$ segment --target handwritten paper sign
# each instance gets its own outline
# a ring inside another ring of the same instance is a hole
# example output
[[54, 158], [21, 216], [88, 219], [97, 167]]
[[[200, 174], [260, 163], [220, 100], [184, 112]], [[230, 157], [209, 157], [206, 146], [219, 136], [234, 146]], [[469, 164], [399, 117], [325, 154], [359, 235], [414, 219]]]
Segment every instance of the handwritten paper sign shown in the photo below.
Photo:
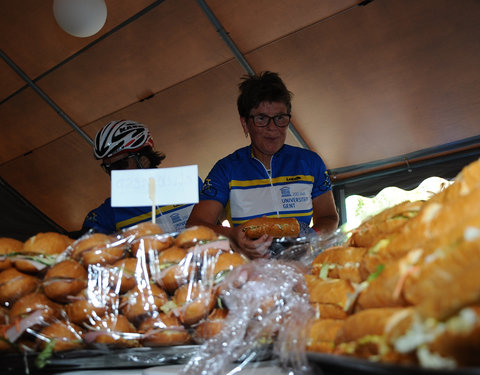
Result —
[[197, 203], [199, 199], [198, 194], [198, 165], [187, 166], [168, 168], [141, 169], [127, 170], [113, 170], [111, 173], [111, 202], [113, 207], [129, 207], [152, 206], [152, 191], [154, 191], [155, 201], [155, 205], [163, 205]]

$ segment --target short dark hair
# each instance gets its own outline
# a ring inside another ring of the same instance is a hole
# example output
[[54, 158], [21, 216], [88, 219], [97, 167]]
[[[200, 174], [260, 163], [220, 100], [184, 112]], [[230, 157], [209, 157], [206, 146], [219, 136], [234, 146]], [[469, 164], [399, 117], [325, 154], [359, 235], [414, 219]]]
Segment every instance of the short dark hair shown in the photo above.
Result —
[[164, 160], [166, 156], [163, 152], [154, 151], [151, 146], [147, 146], [140, 149], [137, 153], [140, 156], [146, 156], [150, 161], [150, 168], [155, 168], [160, 165], [163, 160]]
[[237, 100], [238, 111], [240, 116], [246, 118], [250, 115], [250, 111], [254, 108], [258, 107], [263, 101], [272, 102], [283, 102], [286, 106], [289, 114], [291, 111], [291, 100], [293, 95], [286, 87], [286, 86], [278, 74], [270, 71], [265, 71], [255, 75], [247, 75], [242, 77], [242, 81], [239, 85], [240, 94]]

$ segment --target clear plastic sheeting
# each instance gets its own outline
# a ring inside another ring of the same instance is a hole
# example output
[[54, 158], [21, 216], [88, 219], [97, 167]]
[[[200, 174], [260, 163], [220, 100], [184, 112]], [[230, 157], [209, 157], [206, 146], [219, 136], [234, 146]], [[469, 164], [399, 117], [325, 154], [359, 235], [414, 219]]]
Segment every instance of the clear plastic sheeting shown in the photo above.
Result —
[[[0, 365], [9, 372], [56, 371], [83, 369], [146, 367], [175, 363], [186, 363], [185, 374], [219, 374], [234, 366], [239, 372], [246, 364], [257, 363], [274, 358], [286, 369], [296, 374], [309, 373], [305, 352], [305, 342], [313, 313], [304, 275], [308, 273], [311, 261], [323, 249], [343, 239], [339, 232], [325, 238], [313, 233], [297, 238], [278, 238], [272, 246], [271, 258], [252, 261], [231, 249], [229, 241], [206, 227], [191, 227], [179, 233], [163, 233], [155, 223], [144, 223], [112, 235], [89, 233], [75, 241], [63, 238], [47, 233], [28, 241], [30, 247], [28, 253], [21, 248], [1, 256], [0, 282], [1, 286], [0, 333]], [[54, 242], [58, 248], [54, 251], [48, 250]]]
[[[228, 275], [220, 289], [219, 296], [229, 311], [222, 330], [215, 336], [203, 344], [199, 351], [190, 360], [179, 374], [193, 375], [237, 373], [255, 358], [262, 357], [266, 347], [272, 347], [272, 354], [278, 357], [282, 365], [293, 374], [309, 374], [309, 368], [305, 353], [305, 344], [310, 321], [313, 316], [313, 310], [309, 303], [309, 297], [303, 274], [298, 266], [283, 261], [259, 259], [236, 268]], [[230, 365], [235, 362], [240, 362], [233, 370]]]

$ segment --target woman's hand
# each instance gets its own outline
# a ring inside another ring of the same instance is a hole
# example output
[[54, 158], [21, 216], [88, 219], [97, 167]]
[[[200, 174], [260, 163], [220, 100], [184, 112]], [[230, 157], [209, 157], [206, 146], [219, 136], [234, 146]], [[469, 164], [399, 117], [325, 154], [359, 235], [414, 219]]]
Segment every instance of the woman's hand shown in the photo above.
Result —
[[230, 237], [237, 250], [245, 255], [251, 259], [260, 258], [270, 258], [270, 253], [269, 248], [272, 242], [273, 237], [266, 235], [254, 240], [249, 239], [246, 235], [241, 226], [236, 226], [238, 227], [231, 228]]

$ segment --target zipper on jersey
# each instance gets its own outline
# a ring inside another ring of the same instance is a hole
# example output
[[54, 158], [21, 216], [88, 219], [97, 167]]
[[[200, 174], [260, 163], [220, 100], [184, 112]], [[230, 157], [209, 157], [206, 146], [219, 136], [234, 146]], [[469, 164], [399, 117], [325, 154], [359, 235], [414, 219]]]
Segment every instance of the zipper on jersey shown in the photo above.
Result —
[[273, 206], [275, 209], [278, 218], [279, 216], [280, 218], [280, 211], [279, 209], [277, 200], [275, 199], [273, 182], [272, 177], [273, 170], [272, 165], [273, 156], [271, 157], [270, 162], [270, 173], [263, 163], [258, 159], [254, 156], [253, 155], [253, 159], [260, 163], [269, 179], [270, 183], [270, 193], [272, 201]]

